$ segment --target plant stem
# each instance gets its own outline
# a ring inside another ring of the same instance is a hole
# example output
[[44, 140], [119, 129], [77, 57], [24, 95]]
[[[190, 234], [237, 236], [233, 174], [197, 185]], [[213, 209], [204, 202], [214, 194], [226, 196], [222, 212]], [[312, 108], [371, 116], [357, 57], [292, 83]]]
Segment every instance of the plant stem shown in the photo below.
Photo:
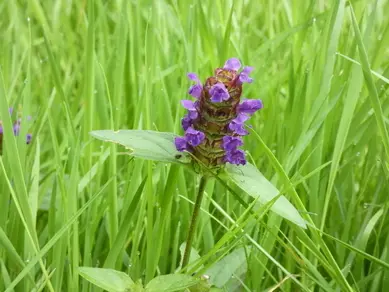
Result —
[[188, 264], [190, 256], [192, 244], [196, 229], [197, 221], [205, 188], [207, 182], [207, 178], [206, 176], [202, 176], [200, 180], [199, 189], [198, 187], [198, 192], [192, 215], [191, 221], [187, 238], [186, 243], [182, 264], [182, 268], [183, 268]]

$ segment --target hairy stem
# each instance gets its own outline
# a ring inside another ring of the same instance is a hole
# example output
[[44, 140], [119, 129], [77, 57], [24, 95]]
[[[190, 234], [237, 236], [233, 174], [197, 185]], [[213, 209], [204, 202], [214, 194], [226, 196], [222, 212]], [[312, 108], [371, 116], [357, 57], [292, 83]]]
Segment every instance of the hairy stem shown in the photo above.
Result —
[[197, 196], [193, 211], [190, 225], [186, 243], [182, 264], [182, 268], [183, 268], [187, 265], [189, 261], [192, 244], [196, 229], [197, 222], [200, 208], [204, 193], [205, 187], [207, 182], [207, 178], [206, 176], [202, 176], [200, 180], [200, 182]]

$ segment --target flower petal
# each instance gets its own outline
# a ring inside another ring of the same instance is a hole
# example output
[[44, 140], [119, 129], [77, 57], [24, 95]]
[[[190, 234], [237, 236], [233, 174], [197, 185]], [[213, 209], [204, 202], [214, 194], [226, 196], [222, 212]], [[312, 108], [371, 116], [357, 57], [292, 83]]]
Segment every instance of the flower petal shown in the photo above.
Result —
[[222, 146], [224, 150], [228, 151], [232, 151], [238, 149], [236, 148], [243, 145], [243, 142], [241, 138], [239, 137], [228, 136], [224, 136], [223, 138], [223, 142]]
[[201, 97], [202, 92], [203, 88], [201, 84], [197, 84], [193, 85], [189, 88], [188, 93], [192, 96], [198, 99]]
[[196, 75], [198, 74], [192, 73], [188, 73], [187, 76], [190, 80], [195, 81], [197, 83], [201, 83], [198, 76]]
[[255, 68], [247, 66], [246, 67], [245, 66], [239, 76], [239, 81], [242, 83], [251, 83], [253, 80], [249, 75], [253, 70]]
[[248, 134], [248, 132], [244, 127], [244, 122], [250, 118], [247, 115], [243, 114], [239, 114], [237, 117], [230, 122], [228, 128], [236, 134], [243, 136]]
[[191, 118], [187, 115], [183, 118], [182, 117], [181, 124], [185, 132], [191, 125], [192, 127], [193, 122]]
[[248, 134], [248, 131], [245, 129], [243, 124], [239, 124], [232, 122], [229, 124], [229, 128], [232, 132], [241, 136], [244, 136]]
[[181, 103], [185, 109], [192, 110], [196, 110], [195, 105], [195, 103], [193, 101], [189, 100], [182, 100]]
[[225, 157], [225, 161], [230, 163], [232, 164], [241, 165], [239, 164], [245, 165], [247, 162], [245, 158], [245, 153], [241, 150], [233, 150], [235, 151], [230, 151], [226, 153]]
[[183, 137], [176, 137], [175, 140], [175, 145], [177, 150], [181, 152], [186, 150], [188, 149], [188, 145], [186, 139]]
[[231, 58], [227, 60], [223, 68], [226, 69], [230, 70], [234, 70], [236, 71], [240, 69], [241, 65], [240, 61], [238, 60], [240, 59], [235, 58]]
[[244, 101], [239, 105], [237, 109], [238, 113], [241, 113], [251, 115], [255, 113], [258, 110], [263, 108], [263, 104], [261, 100], [257, 99], [259, 100], [251, 99], [252, 100], [247, 99], [246, 100], [242, 100]]
[[228, 100], [230, 97], [228, 91], [223, 83], [215, 83], [217, 84], [213, 85], [209, 91], [209, 93], [211, 96], [211, 101], [214, 102], [220, 102]]
[[205, 134], [200, 131], [198, 131], [191, 127], [190, 127], [186, 130], [185, 134], [185, 138], [189, 145], [193, 146], [197, 146], [201, 144], [201, 143], [205, 138]]
[[247, 120], [250, 118], [246, 115], [244, 114], [239, 113], [241, 114], [237, 114], [239, 115], [234, 119], [232, 121], [238, 124], [242, 124]]

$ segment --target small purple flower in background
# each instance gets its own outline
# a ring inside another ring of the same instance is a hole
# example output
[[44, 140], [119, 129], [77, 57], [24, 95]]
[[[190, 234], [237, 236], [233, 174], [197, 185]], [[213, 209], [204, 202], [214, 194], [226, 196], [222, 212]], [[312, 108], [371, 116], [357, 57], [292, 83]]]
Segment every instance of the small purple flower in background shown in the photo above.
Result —
[[[13, 124], [13, 132], [14, 136], [18, 136], [20, 132], [20, 130], [22, 119], [20, 116]], [[3, 141], [4, 131], [2, 123], [2, 121], [0, 121], [0, 155], [2, 151], [2, 147]], [[32, 134], [27, 134], [26, 137], [26, 144], [30, 144], [32, 140]], [[9, 108], [9, 114], [12, 115], [14, 111], [13, 107]], [[32, 117], [28, 117], [28, 120], [32, 119], [30, 118]]]
[[26, 143], [29, 144], [31, 143], [32, 138], [32, 134], [27, 134], [26, 137]]
[[14, 123], [13, 127], [13, 131], [15, 136], [18, 136], [20, 131], [21, 118], [20, 120], [20, 118]]
[[250, 83], [254, 80], [248, 75], [253, 71], [253, 67], [246, 66], [239, 72], [238, 72], [242, 66], [238, 58], [231, 58], [225, 62], [224, 67], [215, 69], [215, 75], [208, 78], [203, 85], [197, 75], [193, 73], [188, 73], [188, 78], [196, 83], [190, 87], [188, 93], [197, 99], [197, 101], [183, 100], [182, 103], [183, 107], [188, 110], [187, 114], [182, 120], [182, 126], [185, 131], [184, 137], [176, 137], [175, 144], [178, 151], [186, 151], [190, 152], [200, 161], [210, 167], [218, 167], [222, 166], [227, 162], [232, 164], [241, 165], [246, 164], [245, 154], [243, 150], [237, 148], [244, 145], [241, 137], [249, 134], [245, 127], [245, 122], [257, 111], [263, 108], [262, 100], [257, 100], [245, 99], [241, 102], [242, 88], [243, 83]]

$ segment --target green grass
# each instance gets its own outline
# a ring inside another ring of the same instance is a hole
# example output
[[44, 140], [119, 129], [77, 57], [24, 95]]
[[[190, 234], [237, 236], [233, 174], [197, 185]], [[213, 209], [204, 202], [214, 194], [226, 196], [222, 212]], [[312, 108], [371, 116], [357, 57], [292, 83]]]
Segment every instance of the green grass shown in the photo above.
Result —
[[[212, 180], [207, 185], [194, 244], [200, 258], [183, 272], [218, 275], [216, 283], [223, 283], [225, 291], [383, 291], [389, 284], [389, 125], [389, 1], [360, 0], [356, 1], [231, 1], [125, 1], [121, 0], [47, 1], [0, 1], [0, 118], [6, 130], [0, 169], [0, 291], [97, 291], [96, 287], [79, 276], [79, 266], [102, 267], [120, 270], [145, 284], [157, 276], [176, 272], [179, 267], [181, 244], [185, 241], [199, 180], [181, 167], [131, 158], [123, 148], [93, 139], [88, 132], [100, 129], [147, 129], [181, 133], [180, 120], [184, 113], [179, 100], [189, 99], [186, 72], [197, 72], [203, 80], [230, 57], [239, 57], [245, 65], [255, 66], [254, 83], [244, 86], [244, 97], [262, 99], [265, 107], [250, 120], [254, 130], [245, 139], [245, 147], [252, 163], [283, 192], [309, 223], [307, 231], [264, 209], [252, 210], [250, 197], [233, 186], [228, 190], [222, 181]], [[20, 137], [9, 135], [12, 122], [7, 110], [10, 106], [22, 109], [23, 116], [32, 115], [32, 122], [24, 120]], [[24, 134], [33, 133], [33, 144], [25, 145]], [[231, 193], [236, 192], [243, 200], [238, 201]]]

